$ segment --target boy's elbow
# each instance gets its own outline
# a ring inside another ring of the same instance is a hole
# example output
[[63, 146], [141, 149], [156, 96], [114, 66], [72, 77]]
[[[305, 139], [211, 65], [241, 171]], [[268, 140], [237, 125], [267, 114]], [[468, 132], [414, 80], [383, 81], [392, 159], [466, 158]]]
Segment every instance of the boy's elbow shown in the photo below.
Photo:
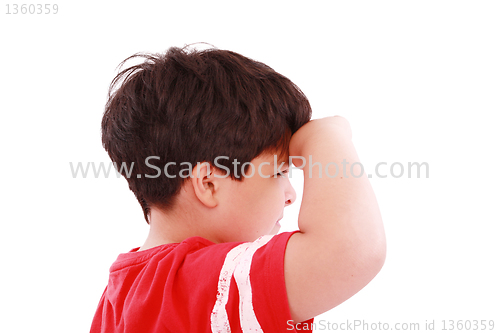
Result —
[[367, 252], [368, 252], [365, 259], [365, 262], [372, 272], [373, 276], [377, 275], [382, 268], [385, 262], [386, 258], [387, 248], [385, 235], [382, 231], [382, 234], [374, 240]]
[[374, 265], [375, 275], [379, 273], [383, 266], [384, 266], [386, 258], [386, 248], [384, 245], [383, 249], [378, 250], [378, 251], [375, 255], [373, 261], [374, 259]]
[[361, 289], [377, 276], [381, 270], [385, 262], [386, 254], [385, 241], [384, 243], [374, 244], [364, 244], [353, 257], [353, 269], [345, 272], [353, 277], [358, 277], [353, 281], [356, 288]]

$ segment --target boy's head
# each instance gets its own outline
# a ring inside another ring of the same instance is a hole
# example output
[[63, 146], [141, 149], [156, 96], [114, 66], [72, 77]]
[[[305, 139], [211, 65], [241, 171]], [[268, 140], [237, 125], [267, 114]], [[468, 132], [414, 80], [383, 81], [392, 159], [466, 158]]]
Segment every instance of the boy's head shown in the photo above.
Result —
[[[278, 154], [280, 159], [288, 155], [288, 146], [292, 134], [311, 119], [311, 108], [304, 94], [288, 79], [264, 64], [230, 51], [214, 49], [200, 51], [176, 48], [171, 48], [164, 54], [137, 54], [129, 58], [144, 57], [144, 62], [124, 70], [117, 75], [110, 86], [110, 92], [102, 122], [102, 141], [104, 147], [117, 167], [127, 166], [119, 171], [126, 177], [130, 188], [140, 202], [147, 222], [151, 207], [168, 209], [173, 206], [188, 173], [187, 169], [196, 166], [198, 162], [209, 162], [214, 169], [216, 165], [227, 167], [232, 181], [243, 182], [242, 172], [248, 172], [249, 164], [242, 168], [245, 163], [267, 154]], [[236, 171], [233, 163], [235, 159], [239, 162]]]

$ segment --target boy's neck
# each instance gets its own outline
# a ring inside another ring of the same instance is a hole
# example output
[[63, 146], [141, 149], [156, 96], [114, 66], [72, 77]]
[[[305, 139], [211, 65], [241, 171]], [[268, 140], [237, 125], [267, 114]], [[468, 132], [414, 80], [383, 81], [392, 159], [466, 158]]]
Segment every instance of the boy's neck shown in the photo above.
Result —
[[192, 214], [182, 214], [183, 216], [177, 212], [166, 213], [153, 207], [150, 214], [150, 228], [149, 233], [143, 246], [138, 250], [140, 251], [166, 244], [175, 243], [179, 243], [188, 238], [197, 234], [190, 222], [197, 217], [188, 216]]
[[[207, 239], [213, 242], [220, 242], [214, 238], [210, 232], [211, 222], [210, 215], [205, 211], [200, 211], [202, 208], [189, 204], [196, 201], [186, 198], [181, 198], [173, 208], [167, 211], [151, 206], [149, 220], [150, 229], [144, 245], [138, 250], [141, 251], [165, 244], [179, 243], [190, 237], [199, 236]], [[189, 193], [181, 191], [180, 196], [189, 196]]]

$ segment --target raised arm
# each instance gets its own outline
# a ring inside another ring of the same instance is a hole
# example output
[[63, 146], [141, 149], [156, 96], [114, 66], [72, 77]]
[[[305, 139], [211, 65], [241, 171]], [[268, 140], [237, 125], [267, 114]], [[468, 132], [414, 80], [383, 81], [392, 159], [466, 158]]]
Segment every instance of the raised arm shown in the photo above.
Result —
[[[291, 236], [286, 249], [285, 260], [285, 281], [292, 318], [296, 323], [312, 318], [333, 308], [358, 292], [379, 272], [384, 263], [386, 250], [385, 235], [378, 204], [366, 174], [356, 178], [362, 172], [359, 164], [354, 166], [351, 174], [351, 166], [359, 160], [351, 139], [351, 129], [347, 119], [336, 116], [311, 121], [303, 126], [293, 135], [290, 145], [290, 156], [302, 156], [307, 160], [303, 168], [304, 176], [304, 192], [298, 222], [300, 231]], [[309, 156], [312, 156], [312, 163], [320, 163], [323, 170], [320, 178], [317, 164], [313, 166], [311, 178]], [[337, 176], [330, 178], [325, 173], [325, 166], [330, 163], [329, 175], [334, 176], [336, 171], [333, 162], [338, 166]], [[294, 161], [294, 165], [302, 165], [302, 160]]]

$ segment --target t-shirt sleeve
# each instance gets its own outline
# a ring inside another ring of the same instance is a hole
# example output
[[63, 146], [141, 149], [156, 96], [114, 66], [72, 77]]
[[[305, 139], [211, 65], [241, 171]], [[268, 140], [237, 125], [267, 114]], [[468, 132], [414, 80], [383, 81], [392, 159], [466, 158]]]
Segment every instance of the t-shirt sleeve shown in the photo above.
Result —
[[[275, 333], [286, 332], [296, 332], [290, 313], [284, 277], [284, 256], [287, 243], [293, 232], [286, 232], [273, 236], [269, 235], [263, 236], [253, 242], [243, 243], [229, 243], [213, 244], [201, 238], [194, 238], [180, 244], [175, 251], [175, 258], [171, 259], [175, 264], [168, 266], [169, 273], [165, 286], [162, 317], [165, 321], [165, 325], [177, 332], [189, 331], [226, 333], [269, 332]], [[312, 332], [313, 319], [299, 324], [300, 332]], [[178, 321], [173, 318], [184, 318]]]
[[[263, 332], [295, 332], [294, 328], [294, 324], [291, 318], [285, 284], [284, 271], [284, 257], [287, 243], [290, 237], [295, 232], [288, 232], [277, 235], [265, 246], [256, 251], [253, 257], [252, 266], [250, 273], [250, 281], [254, 291], [253, 296], [254, 310], [257, 318], [260, 320]], [[304, 328], [312, 327], [313, 319], [306, 321], [298, 326]], [[301, 330], [301, 332], [312, 332], [312, 330]]]
[[[295, 332], [290, 313], [284, 278], [284, 256], [287, 243], [293, 231], [272, 236], [264, 236], [251, 243], [243, 243], [231, 249], [227, 254], [219, 276], [217, 299], [211, 317], [213, 331], [223, 330], [229, 325], [231, 332], [288, 332]], [[307, 328], [312, 326], [313, 319], [299, 325], [302, 331], [308, 332]], [[227, 278], [232, 275], [231, 281]]]

